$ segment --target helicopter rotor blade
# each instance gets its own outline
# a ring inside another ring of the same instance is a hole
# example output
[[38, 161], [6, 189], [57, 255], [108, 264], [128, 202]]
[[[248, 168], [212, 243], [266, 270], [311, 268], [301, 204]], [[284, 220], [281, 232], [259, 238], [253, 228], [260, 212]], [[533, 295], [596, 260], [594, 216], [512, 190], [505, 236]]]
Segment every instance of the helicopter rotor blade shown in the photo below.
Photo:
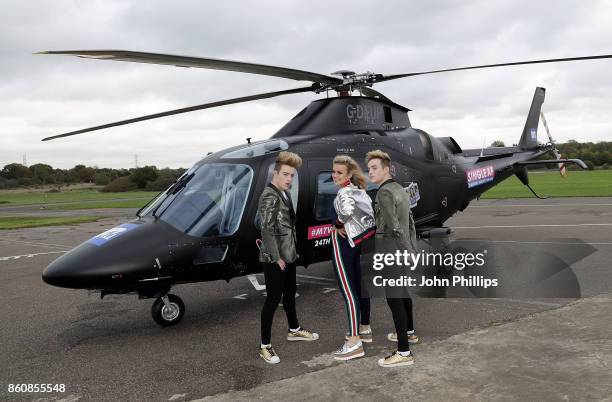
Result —
[[162, 112], [143, 116], [120, 121], [97, 126], [74, 131], [44, 138], [41, 141], [47, 141], [59, 138], [71, 136], [88, 132], [129, 124], [137, 122], [159, 118], [167, 116], [185, 113], [205, 109], [257, 100], [270, 98], [285, 95], [314, 91], [320, 87], [316, 83], [311, 86], [286, 90], [270, 92], [258, 94], [235, 98], [219, 101]]
[[35, 53], [39, 54], [71, 55], [76, 57], [131, 62], [167, 65], [190, 68], [191, 67], [230, 71], [263, 75], [272, 76], [302, 81], [308, 81], [326, 84], [338, 84], [343, 83], [341, 79], [325, 75], [302, 70], [275, 66], [227, 60], [219, 59], [195, 57], [131, 51], [119, 50], [78, 50], [76, 51], [46, 51]]
[[376, 80], [376, 82], [382, 82], [402, 78], [413, 76], [438, 73], [475, 69], [521, 65], [548, 63], [573, 61], [588, 60], [603, 59], [612, 58], [612, 55], [595, 55], [593, 56], [589, 56], [565, 58], [549, 59], [535, 60], [515, 62], [493, 64], [472, 66], [435, 70], [430, 71], [416, 72], [383, 76], [383, 77]]

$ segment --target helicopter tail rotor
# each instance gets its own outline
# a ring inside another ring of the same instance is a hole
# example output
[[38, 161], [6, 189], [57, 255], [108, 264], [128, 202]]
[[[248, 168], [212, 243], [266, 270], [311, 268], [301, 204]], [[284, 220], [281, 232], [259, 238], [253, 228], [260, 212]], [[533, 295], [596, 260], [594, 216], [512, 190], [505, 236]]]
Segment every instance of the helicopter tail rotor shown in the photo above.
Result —
[[[557, 148], [555, 143], [551, 136], [549, 128], [543, 112], [540, 112], [540, 117], [549, 139], [549, 143], [552, 147], [552, 151], [554, 155], [556, 160], [562, 160], [562, 156]], [[567, 173], [565, 165], [563, 162], [558, 163], [559, 172], [562, 177], [566, 177]]]

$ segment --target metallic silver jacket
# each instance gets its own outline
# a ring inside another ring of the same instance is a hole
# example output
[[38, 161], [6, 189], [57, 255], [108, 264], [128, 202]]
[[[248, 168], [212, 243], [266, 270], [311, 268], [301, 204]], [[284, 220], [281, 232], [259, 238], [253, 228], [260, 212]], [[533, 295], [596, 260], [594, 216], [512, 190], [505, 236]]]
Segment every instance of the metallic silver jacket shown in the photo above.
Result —
[[372, 206], [372, 201], [366, 191], [359, 188], [352, 184], [347, 185], [347, 186], [340, 188], [334, 201], [334, 207], [339, 220], [344, 226], [350, 246], [355, 248], [355, 242], [368, 232], [375, 229], [374, 213]]

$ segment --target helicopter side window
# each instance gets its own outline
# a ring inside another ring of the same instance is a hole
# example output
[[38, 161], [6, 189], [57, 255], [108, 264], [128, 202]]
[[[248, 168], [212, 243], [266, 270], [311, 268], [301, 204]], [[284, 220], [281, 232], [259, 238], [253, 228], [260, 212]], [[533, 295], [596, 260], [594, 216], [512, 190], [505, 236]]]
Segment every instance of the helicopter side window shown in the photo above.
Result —
[[243, 214], [253, 175], [251, 168], [247, 165], [227, 164], [203, 164], [195, 171], [194, 176], [176, 196], [168, 202], [167, 206], [158, 213], [158, 217], [178, 229], [192, 236], [206, 236], [231, 235], [237, 231]]
[[[331, 172], [320, 172], [317, 178], [317, 191], [315, 201], [315, 218], [318, 220], [328, 220], [332, 218], [333, 202], [337, 194], [338, 188], [333, 181]], [[367, 182], [366, 191], [371, 198], [375, 197], [377, 186], [366, 178]]]
[[[296, 171], [296, 175], [294, 177], [289, 191], [291, 198], [294, 211], [297, 211], [298, 200], [299, 182], [299, 175]], [[267, 174], [266, 183], [271, 183], [275, 163], [273, 163], [268, 167]], [[254, 220], [254, 224], [257, 230], [261, 230], [261, 217], [258, 210]]]

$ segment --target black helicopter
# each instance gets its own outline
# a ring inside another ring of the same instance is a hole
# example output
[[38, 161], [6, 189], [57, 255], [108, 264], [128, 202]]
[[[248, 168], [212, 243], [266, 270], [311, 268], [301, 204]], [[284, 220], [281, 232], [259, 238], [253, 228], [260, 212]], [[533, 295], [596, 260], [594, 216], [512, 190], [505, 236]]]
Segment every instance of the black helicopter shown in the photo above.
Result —
[[[234, 278], [259, 272], [258, 254], [259, 222], [257, 203], [259, 196], [270, 179], [277, 153], [288, 149], [301, 155], [305, 162], [299, 170], [291, 189], [298, 225], [298, 265], [305, 266], [330, 259], [331, 206], [337, 190], [331, 178], [331, 161], [336, 154], [348, 154], [364, 165], [365, 153], [379, 148], [389, 153], [393, 161], [391, 172], [396, 181], [409, 188], [415, 205], [413, 211], [420, 238], [443, 238], [452, 232], [443, 223], [487, 190], [514, 174], [529, 187], [527, 165], [572, 162], [586, 169], [583, 161], [560, 159], [553, 142], [539, 144], [537, 138], [539, 115], [546, 91], [542, 88], [536, 89], [518, 146], [463, 150], [452, 137], [434, 137], [410, 124], [408, 109], [395, 103], [371, 87], [376, 83], [425, 74], [515, 65], [611, 58], [607, 55], [516, 62], [390, 75], [339, 71], [329, 76], [295, 69], [223, 60], [126, 51], [105, 50], [100, 51], [54, 51], [41, 53], [69, 55], [88, 58], [215, 69], [266, 75], [311, 82], [309, 86], [236, 98], [168, 111], [48, 137], [43, 141], [191, 111], [303, 92], [327, 93], [328, 97], [313, 101], [296, 115], [268, 140], [247, 143], [210, 154], [195, 164], [167, 189], [138, 211], [136, 218], [89, 239], [54, 261], [43, 271], [42, 278], [47, 283], [59, 287], [100, 290], [101, 295], [135, 293], [141, 298], [157, 298], [152, 307], [152, 316], [157, 323], [164, 326], [176, 324], [183, 316], [186, 307], [179, 297], [168, 292], [176, 284]], [[534, 160], [548, 153], [554, 153], [556, 160]], [[334, 90], [338, 96], [329, 97]]]

